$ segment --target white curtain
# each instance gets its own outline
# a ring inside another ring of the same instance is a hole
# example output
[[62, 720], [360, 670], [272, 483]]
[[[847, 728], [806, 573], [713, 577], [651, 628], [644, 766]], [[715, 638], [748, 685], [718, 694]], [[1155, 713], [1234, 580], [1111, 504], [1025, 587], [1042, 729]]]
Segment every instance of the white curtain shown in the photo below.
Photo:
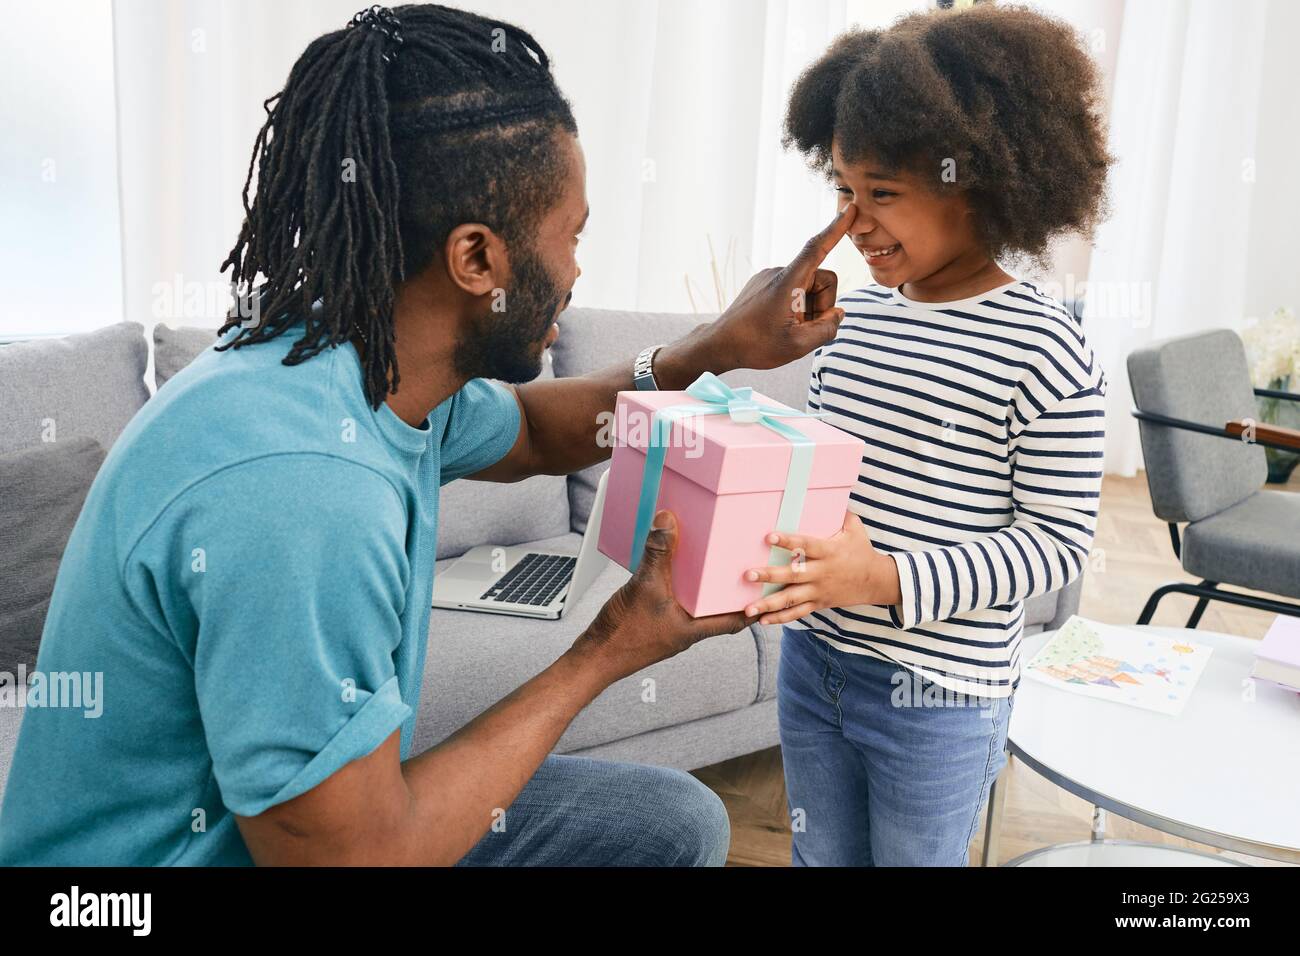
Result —
[[[574, 295], [577, 304], [673, 311], [710, 311], [734, 294], [753, 270], [787, 259], [833, 212], [833, 195], [798, 160], [779, 149], [779, 124], [790, 83], [846, 24], [846, 0], [645, 0], [611, 3], [600, 0], [477, 0], [466, 7], [523, 25], [548, 50], [560, 85], [573, 103], [587, 160], [591, 220], [579, 253], [584, 272]], [[114, 37], [117, 56], [126, 315], [146, 323], [215, 324], [221, 321], [224, 289], [218, 267], [233, 243], [241, 220], [239, 194], [254, 137], [264, 117], [260, 102], [280, 88], [294, 59], [312, 38], [347, 21], [361, 0], [181, 0], [114, 0]], [[892, 0], [874, 7], [881, 18], [924, 4], [921, 0]]]
[[1221, 3], [1214, 0], [1130, 0], [1125, 4], [1111, 115], [1110, 146], [1119, 160], [1111, 181], [1113, 216], [1100, 230], [1088, 273], [1084, 329], [1108, 374], [1106, 471], [1131, 476], [1142, 463], [1124, 357], [1147, 341], [1218, 327], [1240, 327], [1249, 308], [1248, 269], [1253, 254], [1279, 265], [1285, 260], [1250, 225], [1252, 205], [1275, 195], [1289, 169], [1267, 169], [1273, 158], [1258, 153], [1262, 71], [1269, 6], [1267, 0]]
[[46, 0], [40, 4], [11, 4], [4, 9], [0, 45], [0, 219], [5, 229], [0, 247], [0, 344], [12, 338], [62, 335], [115, 323], [121, 318], [122, 273], [118, 219], [118, 175], [114, 114], [113, 49], [110, 40], [112, 13], [108, 0]]
[[[778, 142], [786, 97], [795, 78], [847, 25], [881, 26], [928, 3], [917, 0], [467, 0], [466, 7], [523, 25], [549, 50], [560, 85], [573, 102], [587, 159], [591, 221], [578, 254], [584, 271], [574, 295], [577, 305], [668, 311], [716, 311], [755, 269], [784, 262], [834, 213], [832, 191]], [[126, 317], [146, 323], [219, 324], [226, 304], [219, 266], [236, 237], [242, 217], [239, 195], [265, 98], [281, 87], [292, 63], [313, 37], [348, 22], [361, 0], [113, 0]], [[1242, 212], [1240, 175], [1216, 193], [1205, 187], [1203, 166], [1221, 159], [1235, 176], [1247, 133], [1252, 135], [1259, 74], [1251, 65], [1264, 2], [1226, 5], [1157, 1], [1125, 4], [1115, 149], [1124, 158], [1115, 187], [1117, 218], [1107, 228], [1093, 267], [1102, 289], [1134, 280], [1152, 289], [1160, 310], [1148, 327], [1133, 328], [1094, 315], [1088, 327], [1114, 380], [1113, 444], [1132, 444], [1121, 358], [1133, 342], [1165, 326], [1183, 328], [1188, 267], [1175, 251], [1211, 237], [1186, 225], [1186, 217], [1210, 208], [1228, 236]], [[1091, 34], [1105, 24], [1107, 68], [1121, 0], [1043, 0], [1038, 4]], [[847, 289], [867, 278], [860, 258], [846, 242], [828, 260]], [[1232, 149], [1214, 140], [1236, 124]]]

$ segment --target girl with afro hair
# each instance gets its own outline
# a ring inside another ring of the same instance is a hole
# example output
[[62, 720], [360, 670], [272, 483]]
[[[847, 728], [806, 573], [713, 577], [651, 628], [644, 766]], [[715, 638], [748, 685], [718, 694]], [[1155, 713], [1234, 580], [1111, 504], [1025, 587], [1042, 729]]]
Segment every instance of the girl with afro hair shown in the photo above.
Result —
[[984, 5], [912, 15], [886, 29], [847, 32], [800, 77], [789, 100], [784, 141], [826, 174], [845, 206], [857, 208], [849, 233], [874, 282], [840, 299], [846, 313], [835, 340], [816, 350], [807, 405], [868, 444], [842, 531], [827, 539], [773, 534], [768, 540], [795, 552], [789, 568], [753, 568], [748, 578], [787, 585], [747, 610], [784, 629], [777, 698], [796, 865], [963, 865], [991, 784], [1005, 763], [1006, 732], [1021, 671], [1020, 644], [1027, 626], [1059, 625], [1035, 598], [1076, 583], [1091, 552], [1102, 473], [1105, 378], [1074, 316], [1033, 284], [1007, 270], [1046, 263], [1053, 240], [1071, 233], [1088, 237], [1101, 215], [1108, 166], [1098, 72], [1071, 27], [1027, 8]]

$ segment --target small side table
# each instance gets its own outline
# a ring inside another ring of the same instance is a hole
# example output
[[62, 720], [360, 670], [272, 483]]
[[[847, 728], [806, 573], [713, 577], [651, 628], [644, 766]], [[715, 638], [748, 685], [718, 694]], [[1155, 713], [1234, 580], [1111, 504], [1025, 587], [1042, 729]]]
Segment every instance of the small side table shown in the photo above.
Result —
[[1245, 866], [1248, 865], [1219, 855], [1188, 849], [1141, 842], [1103, 839], [1099, 840], [1055, 845], [1033, 850], [1002, 865], [1009, 867], [1190, 867]]
[[[1182, 713], [1176, 717], [1078, 695], [1022, 677], [1008, 731], [1007, 750], [1031, 769], [1094, 806], [1093, 842], [1103, 839], [1107, 811], [1161, 831], [1220, 848], [1291, 863], [1300, 863], [1300, 694], [1249, 676], [1257, 641], [1213, 632], [1150, 626], [1153, 632], [1209, 645], [1214, 651]], [[1006, 784], [999, 778], [989, 794], [983, 866], [995, 862]], [[1055, 632], [1044, 632], [1024, 638], [1020, 656], [1026, 665]]]

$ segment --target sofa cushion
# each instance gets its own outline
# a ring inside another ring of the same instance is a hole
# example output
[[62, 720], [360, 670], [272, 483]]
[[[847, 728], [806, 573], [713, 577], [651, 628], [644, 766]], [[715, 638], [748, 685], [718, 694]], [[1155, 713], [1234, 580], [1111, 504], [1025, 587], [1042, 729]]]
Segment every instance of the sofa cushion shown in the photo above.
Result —
[[[713, 321], [717, 316], [685, 313], [649, 313], [579, 308], [569, 308], [560, 317], [561, 334], [552, 349], [556, 375], [563, 377], [583, 375], [624, 361], [630, 369], [637, 352], [650, 345], [673, 342], [701, 324]], [[797, 410], [805, 410], [812, 358], [811, 354], [779, 368], [763, 370], [736, 369], [719, 376], [732, 387], [748, 386]], [[599, 477], [608, 467], [607, 460], [569, 476], [569, 497], [572, 528], [579, 533], [585, 530]]]
[[[491, 614], [435, 609], [430, 618], [428, 651], [413, 750], [414, 754], [433, 746], [554, 662], [586, 628], [612, 593], [628, 579], [628, 572], [609, 562], [575, 606], [560, 621], [545, 621]], [[755, 634], [747, 627], [742, 633], [705, 639], [685, 652], [611, 685], [572, 722], [555, 750], [564, 753], [752, 705], [759, 689]], [[532, 543], [537, 547], [577, 553], [582, 538], [577, 534]]]
[[159, 323], [154, 330], [154, 358], [156, 387], [160, 388], [172, 377], [217, 341], [216, 329], [201, 327], [183, 327], [173, 328]]
[[[441, 559], [460, 555], [476, 545], [487, 544], [507, 546], [562, 535], [570, 531], [570, 510], [566, 478], [561, 475], [536, 475], [519, 482], [506, 483], [459, 480], [443, 486], [440, 493], [437, 557]], [[554, 379], [550, 360], [544, 362], [538, 381]]]
[[4, 792], [25, 708], [19, 705], [14, 706], [0, 705], [0, 806], [3, 805]]
[[758, 697], [760, 701], [775, 698], [777, 687], [777, 674], [780, 661], [783, 626], [778, 624], [764, 624], [760, 622], [752, 625], [757, 637], [757, 651], [760, 682]]
[[101, 445], [90, 437], [74, 437], [0, 455], [0, 538], [0, 604], [0, 672], [16, 673], [19, 665], [34, 668], [45, 619], [62, 555], [87, 493], [106, 455]]
[[1043, 626], [1055, 619], [1060, 592], [1059, 590], [1049, 592], [1030, 598], [1024, 602], [1024, 626], [1028, 627], [1034, 625]]
[[657, 730], [568, 753], [593, 759], [647, 764], [691, 771], [779, 745], [779, 727], [776, 700], [765, 700], [741, 709]]
[[1300, 495], [1285, 491], [1259, 491], [1216, 514], [1188, 524], [1185, 529], [1182, 550], [1182, 564], [1185, 570], [1200, 578], [1300, 599]]
[[48, 442], [86, 436], [95, 439], [107, 452], [123, 428], [150, 396], [143, 378], [147, 362], [147, 344], [140, 323], [124, 322], [92, 332], [51, 339], [36, 339], [0, 346], [0, 454]]

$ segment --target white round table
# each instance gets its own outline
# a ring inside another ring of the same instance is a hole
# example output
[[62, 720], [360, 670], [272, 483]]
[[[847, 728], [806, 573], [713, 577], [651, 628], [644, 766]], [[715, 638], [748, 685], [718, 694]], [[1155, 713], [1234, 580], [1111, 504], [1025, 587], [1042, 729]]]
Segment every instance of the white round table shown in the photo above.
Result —
[[[1007, 750], [1036, 772], [1098, 808], [1179, 837], [1228, 850], [1300, 864], [1300, 694], [1249, 676], [1258, 641], [1212, 632], [1153, 626], [1151, 631], [1211, 646], [1214, 651], [1181, 714], [1175, 717], [1122, 704], [1079, 695], [1021, 676], [1008, 733]], [[998, 780], [990, 794], [983, 862], [994, 862], [1005, 786]], [[1020, 654], [1026, 665], [1054, 632], [1044, 632], [1024, 638]]]
[[1098, 840], [1050, 846], [1033, 850], [1003, 865], [1009, 867], [1240, 867], [1247, 865], [1220, 855], [1183, 848], [1131, 841], [1109, 840]]

